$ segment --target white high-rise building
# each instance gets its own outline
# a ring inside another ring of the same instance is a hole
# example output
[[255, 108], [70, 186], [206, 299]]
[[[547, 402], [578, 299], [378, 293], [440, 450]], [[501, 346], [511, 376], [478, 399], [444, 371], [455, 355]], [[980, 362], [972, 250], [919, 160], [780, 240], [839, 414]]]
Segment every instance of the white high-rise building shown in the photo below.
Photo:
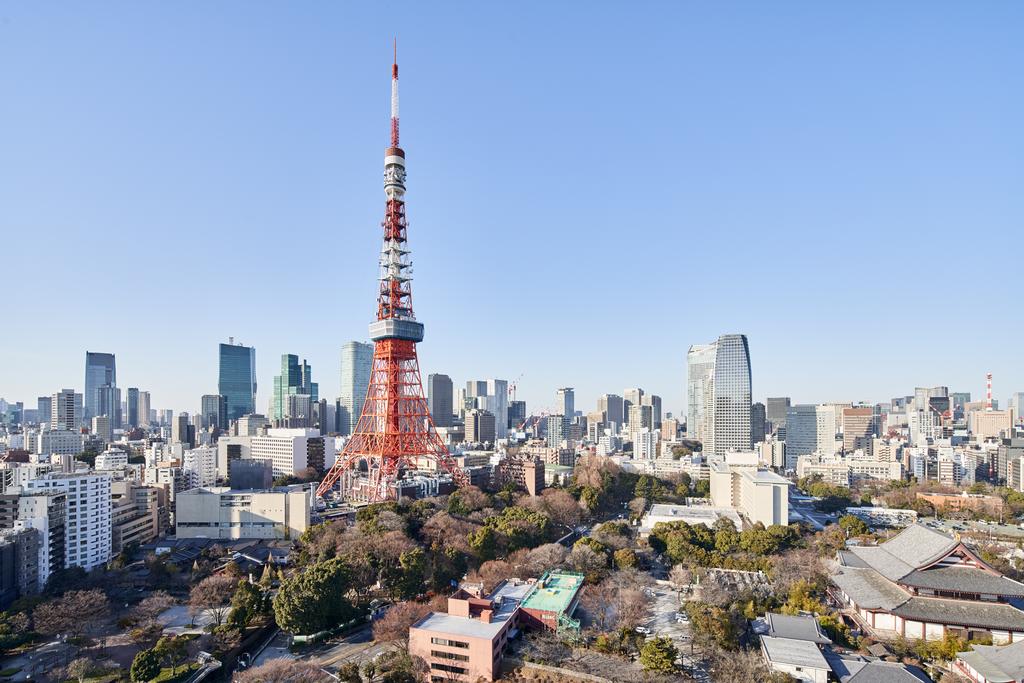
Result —
[[717, 343], [706, 345], [694, 345], [690, 347], [687, 356], [687, 437], [703, 442], [707, 439], [708, 416], [714, 371]]
[[657, 457], [657, 451], [660, 434], [659, 431], [645, 427], [633, 432], [633, 455], [634, 459], [643, 460], [653, 459]]
[[184, 451], [182, 459], [182, 473], [186, 483], [186, 489], [214, 486], [217, 480], [217, 447], [202, 447]]
[[495, 439], [503, 439], [508, 437], [508, 411], [509, 407], [508, 392], [508, 380], [491, 379], [486, 381], [487, 391], [486, 404], [483, 408], [495, 414]]
[[50, 428], [56, 429], [77, 430], [83, 419], [83, 395], [75, 393], [73, 389], [64, 389], [60, 392], [52, 395], [51, 400]]
[[341, 380], [339, 401], [341, 412], [338, 417], [339, 430], [342, 435], [347, 436], [354, 430], [363, 407], [370, 380], [374, 348], [371, 344], [354, 341], [343, 344], [341, 351]]
[[79, 566], [87, 570], [103, 565], [110, 560], [112, 539], [112, 511], [111, 478], [108, 473], [74, 473], [70, 474], [50, 474], [27, 483], [28, 491], [45, 491], [56, 490], [66, 492], [67, 498], [66, 551], [65, 563], [67, 567]]

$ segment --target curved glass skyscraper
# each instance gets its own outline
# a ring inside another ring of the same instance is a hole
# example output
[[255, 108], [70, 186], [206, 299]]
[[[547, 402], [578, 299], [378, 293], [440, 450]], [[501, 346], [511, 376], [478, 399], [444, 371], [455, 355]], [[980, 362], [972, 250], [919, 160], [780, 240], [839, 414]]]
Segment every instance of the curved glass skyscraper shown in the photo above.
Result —
[[721, 335], [716, 343], [716, 350], [712, 388], [712, 411], [709, 439], [711, 443], [710, 451], [705, 445], [705, 452], [721, 455], [731, 450], [749, 450], [753, 447], [752, 438], [751, 403], [751, 372], [748, 342], [744, 334]]

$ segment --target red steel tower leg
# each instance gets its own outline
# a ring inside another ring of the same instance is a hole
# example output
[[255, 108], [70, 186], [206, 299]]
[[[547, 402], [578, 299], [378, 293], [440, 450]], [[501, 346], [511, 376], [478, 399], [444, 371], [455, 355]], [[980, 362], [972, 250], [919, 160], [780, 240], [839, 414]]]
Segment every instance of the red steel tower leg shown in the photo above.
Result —
[[391, 145], [385, 152], [385, 185], [386, 203], [377, 316], [377, 320], [370, 325], [370, 335], [375, 345], [370, 381], [365, 402], [355, 428], [342, 453], [318, 488], [317, 495], [323, 497], [341, 479], [344, 488], [360, 477], [365, 465], [367, 499], [373, 502], [389, 498], [394, 490], [393, 485], [403, 469], [419, 469], [432, 463], [437, 471], [450, 473], [457, 485], [466, 485], [466, 475], [455, 463], [437, 432], [424, 397], [415, 344], [423, 340], [423, 326], [413, 315], [405, 214], [405, 153], [399, 146], [397, 66], [394, 62], [392, 69]]

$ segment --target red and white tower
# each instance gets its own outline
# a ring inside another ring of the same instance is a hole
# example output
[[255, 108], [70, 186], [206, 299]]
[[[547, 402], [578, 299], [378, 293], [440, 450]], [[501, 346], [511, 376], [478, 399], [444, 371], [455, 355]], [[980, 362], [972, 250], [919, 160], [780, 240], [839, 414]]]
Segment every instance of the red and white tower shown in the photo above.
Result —
[[986, 374], [986, 410], [989, 411], [993, 410], [992, 385], [992, 378], [993, 376], [991, 372]]
[[405, 212], [405, 154], [399, 145], [398, 72], [397, 55], [392, 67], [391, 116], [391, 143], [385, 153], [384, 187], [386, 200], [376, 320], [368, 326], [375, 348], [366, 400], [352, 435], [338, 459], [318, 488], [317, 495], [324, 496], [341, 479], [343, 495], [349, 495], [354, 485], [358, 485], [362, 496], [372, 502], [388, 499], [394, 492], [393, 485], [402, 470], [419, 468], [431, 461], [439, 472], [449, 472], [458, 485], [466, 484], [466, 475], [455, 463], [436, 430], [424, 396], [415, 345], [424, 337], [424, 325], [415, 319], [412, 306], [411, 275]]

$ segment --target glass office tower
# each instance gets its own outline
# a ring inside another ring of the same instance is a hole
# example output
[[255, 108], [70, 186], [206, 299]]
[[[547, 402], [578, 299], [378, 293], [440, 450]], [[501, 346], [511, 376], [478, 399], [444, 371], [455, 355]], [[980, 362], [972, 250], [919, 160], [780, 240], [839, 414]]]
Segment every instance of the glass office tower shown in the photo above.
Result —
[[227, 420], [235, 420], [243, 416], [255, 413], [255, 396], [257, 388], [255, 370], [255, 348], [233, 343], [220, 343], [219, 348], [219, 370], [218, 393], [226, 398]]
[[93, 417], [108, 414], [107, 410], [101, 410], [101, 404], [104, 400], [101, 396], [101, 388], [116, 386], [116, 367], [114, 354], [86, 351], [84, 408], [85, 412], [84, 418], [87, 422]]
[[373, 344], [350, 341], [343, 345], [341, 351], [341, 362], [340, 411], [338, 417], [339, 432], [343, 435], [350, 435], [357, 422], [362, 410], [369, 384], [374, 350]]
[[713, 421], [711, 438], [713, 455], [721, 455], [731, 450], [748, 451], [752, 448], [751, 391], [751, 372], [748, 342], [744, 334], [721, 335], [716, 344], [713, 386]]

